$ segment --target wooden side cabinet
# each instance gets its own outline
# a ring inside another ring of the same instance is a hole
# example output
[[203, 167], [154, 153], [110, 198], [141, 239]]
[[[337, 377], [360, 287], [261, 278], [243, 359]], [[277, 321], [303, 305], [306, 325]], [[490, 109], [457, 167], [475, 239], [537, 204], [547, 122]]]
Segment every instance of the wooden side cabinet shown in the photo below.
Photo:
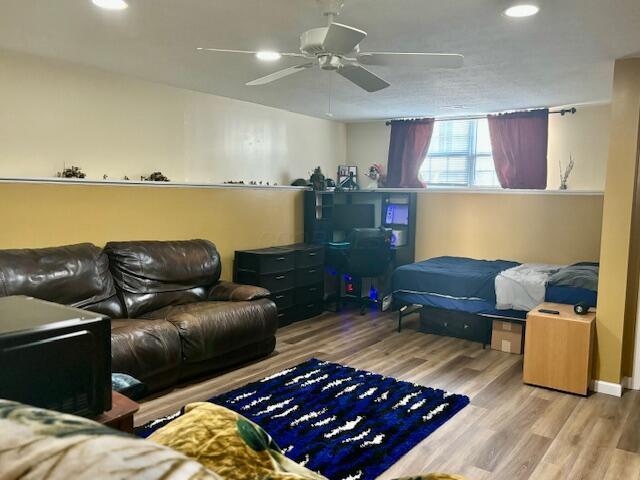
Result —
[[[595, 326], [595, 312], [584, 315], [576, 315], [572, 305], [542, 303], [527, 315], [526, 329], [523, 380], [526, 383], [583, 395], [587, 394], [591, 378], [594, 334]], [[558, 310], [558, 315], [543, 313], [539, 309]]]

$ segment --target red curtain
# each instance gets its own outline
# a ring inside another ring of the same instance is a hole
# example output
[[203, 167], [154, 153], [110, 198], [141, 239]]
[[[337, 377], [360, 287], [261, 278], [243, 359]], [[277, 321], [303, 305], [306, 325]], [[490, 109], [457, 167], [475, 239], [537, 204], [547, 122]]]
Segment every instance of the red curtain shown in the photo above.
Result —
[[510, 189], [546, 189], [547, 183], [548, 116], [550, 112], [546, 109], [527, 112], [522, 112], [498, 115], [489, 115], [488, 119], [494, 162], [497, 175], [502, 187]]
[[426, 185], [418, 179], [419, 170], [426, 157], [434, 127], [434, 119], [420, 119], [422, 120], [399, 121], [391, 121], [391, 134], [388, 161], [386, 188], [422, 188]]

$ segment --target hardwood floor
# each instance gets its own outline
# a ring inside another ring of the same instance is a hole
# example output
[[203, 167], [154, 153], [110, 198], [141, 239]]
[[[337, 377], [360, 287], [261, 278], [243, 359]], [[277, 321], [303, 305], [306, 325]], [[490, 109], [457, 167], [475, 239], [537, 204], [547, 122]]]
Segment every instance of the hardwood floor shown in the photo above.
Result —
[[640, 392], [628, 391], [620, 398], [594, 393], [587, 398], [529, 386], [522, 384], [522, 356], [482, 349], [480, 344], [419, 333], [417, 316], [407, 321], [402, 333], [396, 333], [396, 314], [373, 312], [361, 317], [355, 311], [338, 314], [329, 313], [279, 330], [276, 351], [270, 357], [216, 377], [181, 387], [142, 404], [135, 420], [138, 425], [175, 411], [189, 402], [205, 400], [214, 395], [243, 385], [313, 357], [379, 373], [400, 379], [468, 395], [471, 399], [471, 404], [419, 444], [379, 478], [386, 479], [426, 472], [441, 471], [461, 474], [471, 480], [492, 479], [626, 479], [640, 479]]

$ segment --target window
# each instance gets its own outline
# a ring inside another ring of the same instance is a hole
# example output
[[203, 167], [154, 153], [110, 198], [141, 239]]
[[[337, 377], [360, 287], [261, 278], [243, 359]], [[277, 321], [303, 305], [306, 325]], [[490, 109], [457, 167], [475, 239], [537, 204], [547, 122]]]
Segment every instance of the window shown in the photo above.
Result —
[[420, 178], [429, 185], [456, 187], [500, 187], [493, 162], [488, 124], [487, 119], [465, 119], [463, 120], [439, 121], [435, 123], [433, 135], [427, 156], [420, 170]]

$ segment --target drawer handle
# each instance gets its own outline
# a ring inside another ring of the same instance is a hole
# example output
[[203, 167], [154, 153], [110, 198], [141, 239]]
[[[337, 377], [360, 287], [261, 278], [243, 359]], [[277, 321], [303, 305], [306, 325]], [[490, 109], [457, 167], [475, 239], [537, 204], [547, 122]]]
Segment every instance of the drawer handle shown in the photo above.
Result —
[[446, 322], [444, 322], [444, 326], [447, 327], [448, 327], [448, 323]]
[[279, 316], [277, 317], [282, 317], [286, 314], [283, 313], [281, 313], [277, 315]]
[[286, 257], [279, 257], [275, 259], [277, 260], [275, 261], [282, 261], [286, 260]]
[[285, 298], [285, 295], [278, 295], [274, 298], [277, 299], [279, 299], [277, 300]]
[[311, 274], [316, 272], [318, 270], [313, 269], [312, 270], [308, 270], [307, 274], [308, 273]]
[[469, 325], [465, 324], [464, 327], [464, 329], [468, 329], [469, 327]]
[[274, 279], [278, 280], [282, 280], [286, 278], [286, 276], [282, 275], [280, 276], [278, 276]]
[[313, 304], [309, 304], [305, 307], [308, 308], [314, 308], [315, 304], [311, 303]]
[[313, 292], [318, 290], [318, 288], [316, 287], [311, 287], [313, 288], [309, 288], [309, 292]]
[[317, 253], [313, 252], [312, 252], [308, 254], [310, 255], [308, 256], [313, 257], [317, 255]]

